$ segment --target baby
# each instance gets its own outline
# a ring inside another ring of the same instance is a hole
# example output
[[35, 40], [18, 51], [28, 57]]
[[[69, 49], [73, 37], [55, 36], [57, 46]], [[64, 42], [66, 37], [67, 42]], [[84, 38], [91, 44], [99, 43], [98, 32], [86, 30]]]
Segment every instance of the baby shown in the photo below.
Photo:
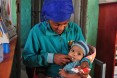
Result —
[[[80, 66], [82, 61], [86, 61], [87, 59], [82, 57], [86, 56], [89, 52], [89, 46], [88, 48], [87, 44], [80, 40], [81, 41], [75, 42], [72, 43], [70, 51], [68, 55], [72, 57], [72, 62], [68, 63], [63, 69], [65, 71], [72, 74], [75, 73], [82, 73], [80, 72], [84, 73], [90, 70], [90, 68], [82, 68], [84, 69], [80, 68]], [[61, 72], [60, 70], [59, 74]], [[91, 62], [87, 62], [89, 63]], [[92, 64], [88, 64], [90, 65]]]

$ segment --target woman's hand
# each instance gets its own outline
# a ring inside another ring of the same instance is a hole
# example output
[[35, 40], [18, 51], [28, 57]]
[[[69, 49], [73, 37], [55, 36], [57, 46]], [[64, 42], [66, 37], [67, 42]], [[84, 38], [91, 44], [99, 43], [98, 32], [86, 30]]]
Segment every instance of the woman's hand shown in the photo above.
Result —
[[[87, 71], [83, 73], [84, 72], [74, 73], [76, 74], [71, 74], [67, 73], [63, 68], [59, 73], [62, 77], [67, 78], [87, 78], [89, 73], [90, 73], [90, 70], [89, 70], [87, 70]], [[81, 69], [85, 68], [89, 68], [90, 69], [89, 67], [89, 66], [88, 62], [82, 62], [80, 66]]]
[[66, 78], [68, 74], [67, 71], [66, 73], [64, 69], [60, 69], [62, 70], [58, 73], [63, 77]]
[[77, 74], [71, 74], [67, 73], [63, 68], [59, 73], [62, 77], [67, 78], [82, 78]]
[[54, 63], [58, 65], [64, 65], [71, 61], [71, 59], [70, 61], [71, 57], [67, 55], [61, 54], [55, 54], [54, 57]]

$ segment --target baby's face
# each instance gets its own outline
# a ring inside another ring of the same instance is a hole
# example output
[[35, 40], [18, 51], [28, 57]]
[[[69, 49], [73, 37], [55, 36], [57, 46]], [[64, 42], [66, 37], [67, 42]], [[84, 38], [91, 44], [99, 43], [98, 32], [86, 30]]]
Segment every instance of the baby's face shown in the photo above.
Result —
[[82, 59], [83, 57], [83, 52], [82, 48], [79, 47], [75, 45], [70, 49], [70, 51], [68, 55], [72, 57], [72, 61], [77, 61]]

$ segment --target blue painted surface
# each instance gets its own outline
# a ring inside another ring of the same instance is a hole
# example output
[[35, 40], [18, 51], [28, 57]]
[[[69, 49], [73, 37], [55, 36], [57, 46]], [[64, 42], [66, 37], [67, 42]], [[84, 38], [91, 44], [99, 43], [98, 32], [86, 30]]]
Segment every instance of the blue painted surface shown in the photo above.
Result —
[[31, 0], [21, 0], [20, 3], [21, 1], [20, 5], [21, 3], [21, 15], [19, 16], [21, 16], [20, 20], [21, 18], [21, 24], [20, 22], [21, 27], [20, 25], [21, 33], [21, 46], [24, 46], [26, 40], [28, 35], [31, 28]]

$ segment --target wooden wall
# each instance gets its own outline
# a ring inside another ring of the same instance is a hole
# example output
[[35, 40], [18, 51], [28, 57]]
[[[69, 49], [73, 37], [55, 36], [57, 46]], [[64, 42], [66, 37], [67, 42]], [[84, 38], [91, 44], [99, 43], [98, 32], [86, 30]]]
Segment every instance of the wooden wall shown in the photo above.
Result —
[[[116, 37], [117, 25], [117, 3], [110, 3], [106, 4], [100, 4], [99, 7], [99, 18], [98, 29], [97, 44], [97, 48], [96, 46], [97, 50], [97, 54], [96, 58], [97, 58], [102, 61], [105, 62], [106, 62], [107, 66], [106, 71], [106, 78], [113, 78], [114, 71], [114, 67], [115, 63], [114, 64], [115, 58], [114, 60], [115, 54], [115, 41]], [[99, 70], [98, 72], [95, 72], [95, 78], [100, 78], [98, 74], [99, 74]], [[98, 70], [97, 68], [96, 70]]]

